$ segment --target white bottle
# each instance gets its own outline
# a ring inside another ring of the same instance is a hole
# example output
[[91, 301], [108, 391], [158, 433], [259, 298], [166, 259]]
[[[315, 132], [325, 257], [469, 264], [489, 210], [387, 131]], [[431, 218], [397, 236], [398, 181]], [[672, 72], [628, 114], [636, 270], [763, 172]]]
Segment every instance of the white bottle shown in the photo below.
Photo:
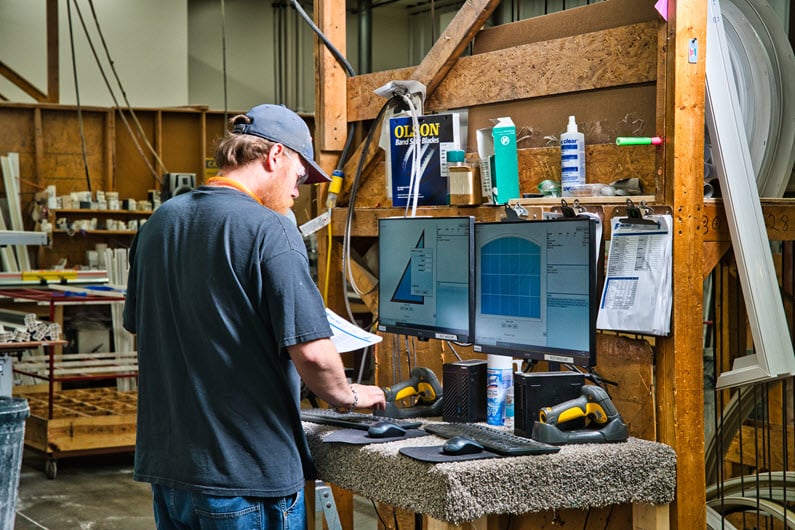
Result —
[[575, 120], [575, 116], [569, 116], [569, 119], [566, 132], [561, 134], [561, 183], [562, 193], [563, 197], [572, 195], [572, 191], [585, 184], [586, 180], [585, 169], [585, 149], [584, 134], [578, 131], [577, 124]]

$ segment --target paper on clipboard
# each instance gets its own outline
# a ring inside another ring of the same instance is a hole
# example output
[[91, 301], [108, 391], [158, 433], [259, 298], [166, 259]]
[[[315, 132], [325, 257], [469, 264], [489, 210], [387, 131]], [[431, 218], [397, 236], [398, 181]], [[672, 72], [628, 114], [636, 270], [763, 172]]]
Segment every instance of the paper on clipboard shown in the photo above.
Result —
[[327, 318], [333, 333], [331, 339], [339, 353], [343, 353], [360, 349], [376, 344], [382, 341], [382, 337], [368, 332], [362, 329], [339, 316], [330, 309], [326, 308]]
[[[599, 263], [599, 258], [602, 251], [602, 245], [603, 229], [602, 220], [597, 214], [592, 212], [582, 211], [577, 214], [578, 217], [585, 217], [593, 219], [595, 223], [595, 232], [594, 237], [596, 242], [595, 249], [596, 257], [596, 263]], [[542, 213], [543, 219], [561, 219], [565, 217], [562, 213], [557, 212], [546, 211]]]
[[646, 215], [642, 222], [615, 217], [611, 219], [612, 234], [604, 285], [596, 325], [597, 329], [632, 332], [662, 336], [670, 334], [670, 318], [672, 303], [672, 248], [671, 215]]

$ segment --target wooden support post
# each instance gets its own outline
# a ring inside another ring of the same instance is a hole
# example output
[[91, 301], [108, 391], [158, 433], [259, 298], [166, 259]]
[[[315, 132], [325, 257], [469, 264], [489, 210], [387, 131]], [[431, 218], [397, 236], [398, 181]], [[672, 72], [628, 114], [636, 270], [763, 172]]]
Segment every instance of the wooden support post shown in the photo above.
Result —
[[428, 517], [426, 527], [427, 530], [487, 530], [487, 517], [482, 517], [478, 519], [457, 525], [456, 525]]
[[47, 0], [46, 7], [47, 45], [47, 93], [46, 101], [50, 103], [59, 103], [60, 98], [59, 87], [59, 33], [58, 10], [58, 0]]
[[673, 206], [673, 271], [673, 307], [670, 337], [659, 340], [657, 351], [657, 400], [658, 440], [672, 446], [677, 454], [677, 497], [671, 508], [672, 529], [704, 528], [706, 524], [706, 502], [704, 466], [702, 326], [703, 259], [702, 236], [699, 226], [703, 201], [703, 159], [706, 39], [706, 3], [698, 0], [680, 0], [669, 7], [666, 71], [667, 87], [666, 144], [666, 171], [664, 187], [664, 202]]
[[[320, 89], [316, 91], [315, 105], [316, 109], [315, 138], [316, 144], [321, 152], [333, 151], [338, 152], [343, 149], [347, 133], [347, 111], [346, 72], [325, 45], [316, 37], [315, 42], [316, 84]], [[346, 15], [345, 3], [333, 0], [314, 0], [314, 10], [317, 15], [316, 24], [333, 46], [345, 57], [346, 51], [345, 19]]]
[[670, 528], [669, 515], [670, 505], [661, 505], [639, 504], [637, 503], [632, 505], [633, 518], [632, 526], [633, 530], [667, 530]]

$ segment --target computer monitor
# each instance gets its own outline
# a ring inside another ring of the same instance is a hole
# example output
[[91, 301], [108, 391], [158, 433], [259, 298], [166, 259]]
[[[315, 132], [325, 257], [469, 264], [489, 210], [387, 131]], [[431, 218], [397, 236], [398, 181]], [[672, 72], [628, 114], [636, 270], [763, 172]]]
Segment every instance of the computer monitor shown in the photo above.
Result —
[[425, 340], [430, 338], [470, 343], [474, 296], [474, 239], [474, 217], [403, 217], [379, 219], [379, 268], [378, 272], [379, 292], [378, 327], [380, 331], [415, 336]]
[[595, 221], [585, 218], [492, 223], [478, 223], [475, 227], [475, 247], [476, 293], [474, 325], [474, 351], [504, 355], [532, 360], [544, 360], [557, 363], [590, 366], [595, 365], [595, 325], [598, 299], [596, 285]]

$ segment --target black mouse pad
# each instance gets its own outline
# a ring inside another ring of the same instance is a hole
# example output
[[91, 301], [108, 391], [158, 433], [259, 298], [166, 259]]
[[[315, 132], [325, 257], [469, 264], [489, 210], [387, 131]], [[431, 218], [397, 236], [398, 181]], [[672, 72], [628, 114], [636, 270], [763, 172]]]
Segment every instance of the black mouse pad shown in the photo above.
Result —
[[340, 429], [331, 433], [323, 439], [323, 442], [331, 442], [344, 443], [358, 445], [364, 445], [378, 443], [390, 442], [412, 438], [422, 437], [430, 434], [425, 431], [417, 429], [407, 429], [405, 434], [401, 436], [378, 438], [370, 437], [367, 431], [358, 429]]
[[399, 453], [419, 461], [435, 463], [453, 462], [494, 458], [499, 458], [501, 455], [484, 450], [483, 452], [461, 455], [449, 455], [442, 452], [442, 445], [435, 446], [421, 446], [403, 447], [399, 449]]

